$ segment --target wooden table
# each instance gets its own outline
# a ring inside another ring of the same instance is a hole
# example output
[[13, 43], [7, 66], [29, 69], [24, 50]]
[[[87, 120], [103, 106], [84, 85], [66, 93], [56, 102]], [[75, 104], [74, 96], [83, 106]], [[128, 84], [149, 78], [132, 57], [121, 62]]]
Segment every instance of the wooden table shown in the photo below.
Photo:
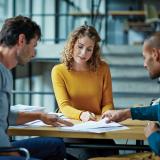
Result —
[[[16, 127], [10, 127], [8, 131], [9, 135], [12, 136], [35, 136], [52, 137], [71, 138], [95, 139], [122, 139], [135, 140], [138, 142], [142, 142], [147, 139], [146, 138], [144, 134], [144, 126], [146, 125], [147, 121], [131, 120], [129, 119], [121, 123], [129, 127], [130, 128], [125, 130], [113, 131], [104, 133], [96, 134], [98, 133], [81, 132], [65, 131], [60, 128], [56, 127], [47, 126], [39, 127], [26, 127], [22, 128]], [[125, 149], [126, 148], [127, 150], [134, 149], [149, 150], [148, 146], [147, 146], [142, 143], [136, 143], [136, 145], [119, 145], [117, 144], [116, 148], [121, 148]], [[107, 147], [108, 148], [107, 144], [106, 146], [103, 145], [100, 147], [105, 148]], [[84, 147], [89, 144], [80, 144]], [[71, 147], [74, 144], [70, 144]], [[111, 147], [113, 148], [113, 146], [108, 146]], [[98, 147], [98, 145], [95, 146]]]

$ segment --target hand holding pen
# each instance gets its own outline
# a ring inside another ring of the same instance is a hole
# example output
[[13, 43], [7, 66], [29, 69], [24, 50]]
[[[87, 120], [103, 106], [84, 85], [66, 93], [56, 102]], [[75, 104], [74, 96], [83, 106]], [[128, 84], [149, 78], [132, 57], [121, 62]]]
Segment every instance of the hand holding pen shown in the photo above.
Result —
[[96, 121], [96, 115], [94, 113], [87, 111], [83, 112], [82, 112], [80, 116], [80, 120], [84, 121], [82, 122], [92, 121]]

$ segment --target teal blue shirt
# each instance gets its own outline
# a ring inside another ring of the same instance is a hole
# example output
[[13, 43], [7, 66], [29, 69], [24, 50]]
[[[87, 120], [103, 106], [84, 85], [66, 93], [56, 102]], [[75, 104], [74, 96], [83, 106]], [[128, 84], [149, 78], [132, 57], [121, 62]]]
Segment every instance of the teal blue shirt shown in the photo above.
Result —
[[[147, 120], [155, 121], [159, 121], [160, 123], [160, 106], [159, 104], [157, 105], [147, 107], [143, 107], [131, 108], [131, 113], [132, 119]], [[150, 147], [154, 153], [155, 151], [155, 153], [160, 156], [160, 131], [155, 131], [157, 132], [153, 132], [148, 138], [148, 140]]]

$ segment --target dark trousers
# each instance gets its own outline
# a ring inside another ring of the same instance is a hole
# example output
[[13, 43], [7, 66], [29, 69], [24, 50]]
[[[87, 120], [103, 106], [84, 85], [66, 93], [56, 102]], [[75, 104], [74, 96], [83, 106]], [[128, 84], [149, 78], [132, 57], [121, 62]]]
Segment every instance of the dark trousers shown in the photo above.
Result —
[[16, 141], [12, 142], [12, 145], [15, 147], [22, 147], [26, 148], [29, 152], [31, 157], [44, 160], [64, 160], [65, 154], [65, 146], [63, 140], [59, 138], [42, 137], [38, 137], [36, 138], [32, 138], [21, 140]]
[[[114, 155], [118, 155], [119, 154], [119, 150], [117, 148], [116, 150], [110, 149], [105, 149], [89, 148], [67, 148], [67, 156], [72, 158], [67, 158], [70, 160], [88, 160], [89, 158], [96, 157], [102, 157]], [[114, 140], [108, 139], [104, 140], [98, 139], [64, 139], [64, 140], [67, 146], [67, 143], [80, 144], [90, 144], [97, 145], [95, 144], [115, 145], [115, 144]]]

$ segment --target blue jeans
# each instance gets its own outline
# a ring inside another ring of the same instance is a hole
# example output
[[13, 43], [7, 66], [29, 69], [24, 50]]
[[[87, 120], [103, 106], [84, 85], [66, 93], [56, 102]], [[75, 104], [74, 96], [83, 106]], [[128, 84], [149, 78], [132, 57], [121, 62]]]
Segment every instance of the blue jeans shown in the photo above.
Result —
[[37, 138], [32, 138], [21, 140], [16, 141], [12, 142], [12, 146], [17, 147], [22, 147], [26, 148], [29, 152], [31, 157], [40, 159], [45, 160], [64, 160], [65, 154], [65, 146], [63, 140], [59, 138], [43, 137], [35, 137]]

